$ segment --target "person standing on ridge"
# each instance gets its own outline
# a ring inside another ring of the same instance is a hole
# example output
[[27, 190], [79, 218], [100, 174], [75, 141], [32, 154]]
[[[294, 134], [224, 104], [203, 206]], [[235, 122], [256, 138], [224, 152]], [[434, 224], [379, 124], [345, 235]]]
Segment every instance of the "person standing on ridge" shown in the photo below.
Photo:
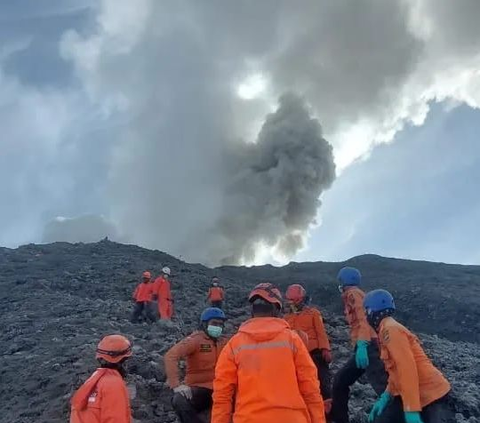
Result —
[[154, 293], [158, 301], [158, 312], [161, 319], [171, 320], [174, 312], [173, 303], [174, 303], [173, 298], [171, 291], [171, 285], [170, 281], [171, 271], [169, 267], [163, 267], [161, 276], [156, 279], [154, 283]]
[[212, 278], [211, 286], [209, 289], [207, 297], [207, 301], [210, 303], [211, 307], [223, 308], [223, 302], [225, 299], [225, 294], [224, 287], [219, 284], [219, 280], [216, 276]]
[[120, 335], [108, 335], [101, 340], [96, 351], [96, 357], [100, 366], [82, 386], [76, 391], [71, 400], [71, 410], [70, 423], [131, 423], [131, 415], [129, 394], [124, 379], [126, 374], [124, 363], [132, 354], [131, 344], [128, 339]]
[[[179, 418], [182, 423], [199, 423], [203, 421], [198, 417], [198, 413], [211, 408], [212, 404], [212, 393], [215, 368], [219, 354], [227, 342], [227, 338], [222, 335], [224, 323], [226, 316], [220, 308], [206, 308], [201, 315], [201, 330], [195, 332], [172, 347], [165, 355], [164, 361], [168, 385], [173, 389], [174, 393], [172, 404]], [[181, 359], [186, 359], [187, 369], [184, 383], [180, 383], [178, 364]]]
[[417, 337], [392, 317], [396, 309], [393, 297], [388, 291], [378, 289], [368, 293], [365, 297], [364, 304], [368, 322], [379, 335], [379, 340], [381, 355], [388, 373], [388, 384], [384, 392], [374, 405], [369, 417], [369, 422], [382, 423], [455, 423], [455, 418], [448, 404], [449, 400], [450, 385], [443, 375], [432, 363], [425, 353]]
[[380, 358], [377, 335], [369, 325], [367, 321], [363, 305], [364, 293], [359, 287], [361, 283], [361, 273], [357, 268], [345, 267], [339, 271], [337, 278], [340, 283], [339, 289], [342, 295], [345, 317], [350, 329], [351, 342], [354, 348], [354, 354], [336, 374], [333, 381], [332, 396], [332, 409], [329, 417], [336, 423], [349, 423], [348, 408], [348, 403], [351, 386], [365, 373], [371, 386], [379, 395], [383, 392], [387, 383], [387, 375], [383, 364]]
[[282, 307], [282, 299], [280, 291], [270, 283], [261, 283], [255, 287], [249, 295], [252, 317], [241, 326], [237, 334], [232, 337], [220, 354], [215, 373], [212, 416], [211, 423], [230, 423], [232, 419], [236, 423], [276, 423], [280, 422], [303, 423], [325, 423], [324, 407], [317, 376], [317, 370], [302, 340], [279, 315]]
[[154, 322], [156, 320], [155, 313], [152, 302], [154, 294], [154, 288], [153, 284], [151, 280], [151, 272], [145, 271], [142, 276], [143, 280], [136, 288], [133, 294], [133, 298], [135, 302], [135, 304], [131, 320], [132, 323], [135, 323], [139, 321], [140, 317], [144, 316], [144, 318], [148, 321]]
[[286, 299], [287, 313], [283, 316], [292, 329], [306, 333], [308, 341], [307, 345], [310, 355], [318, 370], [318, 377], [320, 381], [321, 393], [324, 400], [325, 408], [327, 414], [329, 413], [331, 404], [331, 378], [329, 364], [332, 360], [330, 343], [326, 332], [321, 314], [319, 310], [308, 305], [309, 301], [305, 288], [299, 284], [293, 284], [288, 287], [285, 295]]

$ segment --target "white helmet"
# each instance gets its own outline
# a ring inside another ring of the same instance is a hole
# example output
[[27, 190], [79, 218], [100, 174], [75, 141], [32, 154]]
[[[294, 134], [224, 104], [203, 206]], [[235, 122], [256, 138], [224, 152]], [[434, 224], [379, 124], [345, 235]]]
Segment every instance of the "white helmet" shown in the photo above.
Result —
[[171, 271], [169, 267], [163, 267], [162, 269], [162, 273], [167, 275], [171, 275]]

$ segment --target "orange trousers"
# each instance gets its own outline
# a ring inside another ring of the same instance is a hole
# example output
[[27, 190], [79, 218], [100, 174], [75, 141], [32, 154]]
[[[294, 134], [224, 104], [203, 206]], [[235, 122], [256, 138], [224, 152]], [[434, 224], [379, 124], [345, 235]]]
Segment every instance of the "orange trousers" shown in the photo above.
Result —
[[172, 318], [174, 311], [173, 305], [173, 301], [169, 299], [159, 299], [158, 304], [158, 309], [160, 318], [163, 319], [169, 320]]

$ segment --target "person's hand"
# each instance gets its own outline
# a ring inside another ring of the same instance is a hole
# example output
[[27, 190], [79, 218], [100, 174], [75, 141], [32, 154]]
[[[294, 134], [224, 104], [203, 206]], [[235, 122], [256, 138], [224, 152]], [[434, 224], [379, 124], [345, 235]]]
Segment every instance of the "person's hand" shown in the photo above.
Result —
[[423, 421], [419, 412], [404, 412], [405, 418], [406, 423], [423, 423]]
[[183, 396], [187, 399], [189, 400], [192, 399], [192, 391], [190, 387], [186, 385], [181, 385], [173, 389], [174, 393], [177, 393]]
[[377, 417], [381, 415], [392, 399], [392, 398], [391, 394], [386, 391], [385, 391], [378, 399], [374, 404], [374, 405], [369, 415], [368, 420], [370, 423], [374, 421]]
[[332, 399], [325, 399], [324, 402], [324, 410], [326, 415], [327, 415], [331, 412], [332, 404]]
[[332, 359], [332, 355], [330, 350], [326, 349], [322, 349], [321, 352], [323, 360], [327, 363], [331, 363]]
[[355, 357], [356, 363], [357, 368], [361, 369], [365, 369], [368, 367], [369, 363], [368, 352], [367, 348], [368, 346], [368, 342], [363, 340], [359, 340], [356, 344], [356, 353]]

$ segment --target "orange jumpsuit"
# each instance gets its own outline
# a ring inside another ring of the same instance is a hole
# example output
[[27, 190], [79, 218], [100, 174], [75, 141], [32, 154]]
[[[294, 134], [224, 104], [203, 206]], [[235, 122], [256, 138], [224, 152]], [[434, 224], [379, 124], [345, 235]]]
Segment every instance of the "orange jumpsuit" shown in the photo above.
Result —
[[292, 331], [285, 320], [277, 318], [262, 318], [251, 318], [241, 326], [238, 333], [232, 337], [223, 350], [217, 363], [214, 383], [212, 423], [230, 423], [231, 419], [236, 423], [276, 423], [280, 422], [297, 423], [325, 423], [324, 407], [320, 392], [316, 368], [303, 342], [296, 333]]
[[113, 369], [101, 368], [95, 371], [92, 375], [76, 392], [71, 400], [71, 412], [70, 423], [131, 423], [131, 415], [129, 395], [126, 385], [119, 372]]
[[406, 328], [391, 317], [386, 317], [379, 325], [379, 336], [381, 356], [389, 376], [388, 383], [386, 390], [393, 396], [401, 396], [404, 411], [420, 412], [423, 408], [446, 395], [451, 389], [449, 383], [438, 369], [434, 366], [423, 350], [417, 337]]
[[171, 285], [170, 281], [162, 276], [160, 276], [155, 280], [154, 287], [154, 292], [158, 297], [158, 309], [159, 315], [161, 319], [166, 319], [170, 320], [172, 318], [174, 310], [173, 307], [173, 297], [171, 291]]
[[186, 366], [185, 385], [193, 387], [200, 387], [212, 389], [216, 363], [221, 351], [227, 343], [227, 337], [221, 337], [215, 342], [202, 331], [196, 331], [175, 345], [165, 354], [164, 361], [168, 385], [173, 389], [180, 385], [180, 381], [178, 363], [180, 359], [186, 359]]

